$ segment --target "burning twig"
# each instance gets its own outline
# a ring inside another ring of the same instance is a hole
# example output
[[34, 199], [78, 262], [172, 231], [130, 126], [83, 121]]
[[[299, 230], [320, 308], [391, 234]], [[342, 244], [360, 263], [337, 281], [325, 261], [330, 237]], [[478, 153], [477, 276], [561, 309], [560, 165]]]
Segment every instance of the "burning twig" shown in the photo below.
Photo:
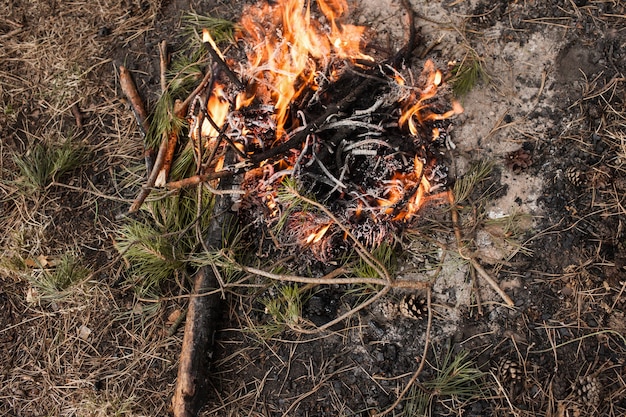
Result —
[[235, 73], [229, 67], [224, 60], [223, 56], [217, 47], [215, 42], [207, 29], [203, 29], [203, 43], [205, 47], [211, 56], [214, 62], [216, 62], [225, 73], [231, 81], [239, 91], [243, 91], [245, 87], [241, 81]]

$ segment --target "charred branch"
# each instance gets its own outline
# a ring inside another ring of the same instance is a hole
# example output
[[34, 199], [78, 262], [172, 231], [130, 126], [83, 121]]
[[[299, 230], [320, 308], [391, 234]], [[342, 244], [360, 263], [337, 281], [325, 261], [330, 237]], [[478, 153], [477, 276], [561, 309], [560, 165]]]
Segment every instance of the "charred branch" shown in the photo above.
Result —
[[228, 65], [224, 60], [220, 52], [216, 48], [215, 44], [210, 36], [209, 31], [203, 31], [203, 36], [208, 39], [203, 42], [204, 47], [205, 47], [213, 60], [227, 76], [230, 80], [235, 86], [238, 91], [243, 91], [245, 87], [241, 80], [238, 77], [231, 69]]
[[287, 152], [291, 149], [300, 147], [307, 136], [318, 131], [327, 121], [331, 116], [348, 110], [367, 90], [384, 81], [378, 78], [368, 78], [362, 80], [360, 84], [341, 100], [328, 106], [324, 112], [304, 128], [298, 131], [285, 142], [259, 154], [253, 155], [250, 159], [253, 164], [258, 164], [265, 160]]
[[[186, 318], [185, 330], [175, 391], [172, 401], [173, 412], [175, 417], [195, 417], [205, 401], [204, 396], [209, 366], [209, 353], [212, 349], [213, 338], [218, 322], [220, 303], [220, 294], [216, 291], [210, 291], [219, 288], [219, 280], [216, 269], [211, 266], [205, 266], [199, 270], [195, 277], [193, 293], [190, 300]], [[232, 176], [226, 176], [220, 182], [219, 189], [225, 193], [215, 194], [214, 216], [207, 231], [205, 247], [209, 250], [221, 250], [223, 245], [223, 230], [233, 224], [232, 218], [233, 214], [230, 210], [233, 202], [229, 191], [236, 191], [239, 187]], [[232, 152], [228, 152], [226, 158], [228, 163], [233, 161]]]

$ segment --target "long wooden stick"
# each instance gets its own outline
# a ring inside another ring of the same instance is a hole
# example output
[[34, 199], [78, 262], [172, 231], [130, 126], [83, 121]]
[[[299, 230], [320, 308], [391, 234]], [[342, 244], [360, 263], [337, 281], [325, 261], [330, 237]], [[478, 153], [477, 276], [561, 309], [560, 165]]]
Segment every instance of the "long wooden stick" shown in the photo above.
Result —
[[[204, 394], [206, 384], [208, 365], [208, 352], [212, 347], [212, 341], [219, 315], [220, 299], [220, 294], [209, 290], [219, 288], [219, 281], [215, 270], [210, 266], [205, 266], [199, 270], [195, 277], [194, 289], [190, 299], [186, 319], [185, 330], [181, 352], [176, 385], [172, 403], [174, 417], [195, 417], [205, 401]], [[232, 205], [232, 197], [227, 193], [215, 194], [215, 204], [213, 208], [214, 217], [211, 221], [206, 237], [206, 247], [210, 250], [218, 250], [222, 248], [223, 242], [223, 229], [230, 223], [233, 215], [230, 209]], [[223, 191], [231, 191], [239, 188], [234, 176], [229, 176], [220, 180], [219, 188]], [[229, 151], [225, 158], [227, 163], [234, 161], [233, 152]]]

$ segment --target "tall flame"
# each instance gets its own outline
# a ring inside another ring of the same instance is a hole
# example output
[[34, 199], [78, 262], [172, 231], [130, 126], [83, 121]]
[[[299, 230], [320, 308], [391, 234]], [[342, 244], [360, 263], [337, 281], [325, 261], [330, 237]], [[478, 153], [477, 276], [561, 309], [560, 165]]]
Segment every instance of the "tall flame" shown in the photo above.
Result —
[[[230, 104], [221, 84], [217, 83], [216, 84], [207, 103], [207, 112], [218, 128], [222, 127], [229, 112], [229, 108]], [[209, 121], [205, 119], [202, 125], [202, 137], [208, 138], [209, 143], [213, 141], [218, 137], [219, 133]]]
[[360, 52], [360, 43], [364, 28], [345, 24], [339, 24], [338, 20], [347, 9], [346, 0], [317, 0], [318, 7], [326, 17], [330, 25], [330, 30], [324, 30], [321, 24], [311, 18], [311, 4], [302, 0], [278, 0], [272, 5], [266, 3], [261, 6], [250, 7], [244, 12], [241, 23], [245, 34], [244, 39], [252, 46], [248, 54], [249, 66], [244, 69], [246, 77], [255, 83], [254, 93], [244, 92], [238, 99], [239, 106], [249, 104], [255, 95], [265, 102], [274, 105], [278, 140], [283, 135], [289, 112], [289, 108], [305, 89], [314, 87], [318, 66], [325, 67], [329, 62], [329, 57], [370, 59]]

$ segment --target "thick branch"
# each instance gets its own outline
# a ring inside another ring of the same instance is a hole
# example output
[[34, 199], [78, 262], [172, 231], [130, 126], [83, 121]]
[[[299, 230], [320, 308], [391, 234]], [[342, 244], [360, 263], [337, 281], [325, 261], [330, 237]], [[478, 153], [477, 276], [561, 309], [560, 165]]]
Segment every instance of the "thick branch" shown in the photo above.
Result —
[[[185, 330], [176, 386], [172, 402], [174, 417], [195, 417], [205, 401], [204, 393], [206, 388], [209, 352], [212, 348], [213, 335], [216, 329], [219, 315], [220, 294], [209, 290], [219, 288], [219, 282], [217, 274], [217, 267], [205, 266], [197, 272], [193, 292], [190, 300], [186, 320]], [[223, 242], [223, 229], [231, 223], [232, 214], [230, 210], [232, 199], [228, 193], [215, 194], [214, 215], [208, 230], [206, 238], [206, 245], [209, 250], [218, 250], [222, 248]], [[234, 177], [228, 176], [221, 180], [219, 188], [223, 191], [231, 191], [238, 188]], [[226, 158], [229, 164], [233, 159], [232, 152], [228, 152]]]

